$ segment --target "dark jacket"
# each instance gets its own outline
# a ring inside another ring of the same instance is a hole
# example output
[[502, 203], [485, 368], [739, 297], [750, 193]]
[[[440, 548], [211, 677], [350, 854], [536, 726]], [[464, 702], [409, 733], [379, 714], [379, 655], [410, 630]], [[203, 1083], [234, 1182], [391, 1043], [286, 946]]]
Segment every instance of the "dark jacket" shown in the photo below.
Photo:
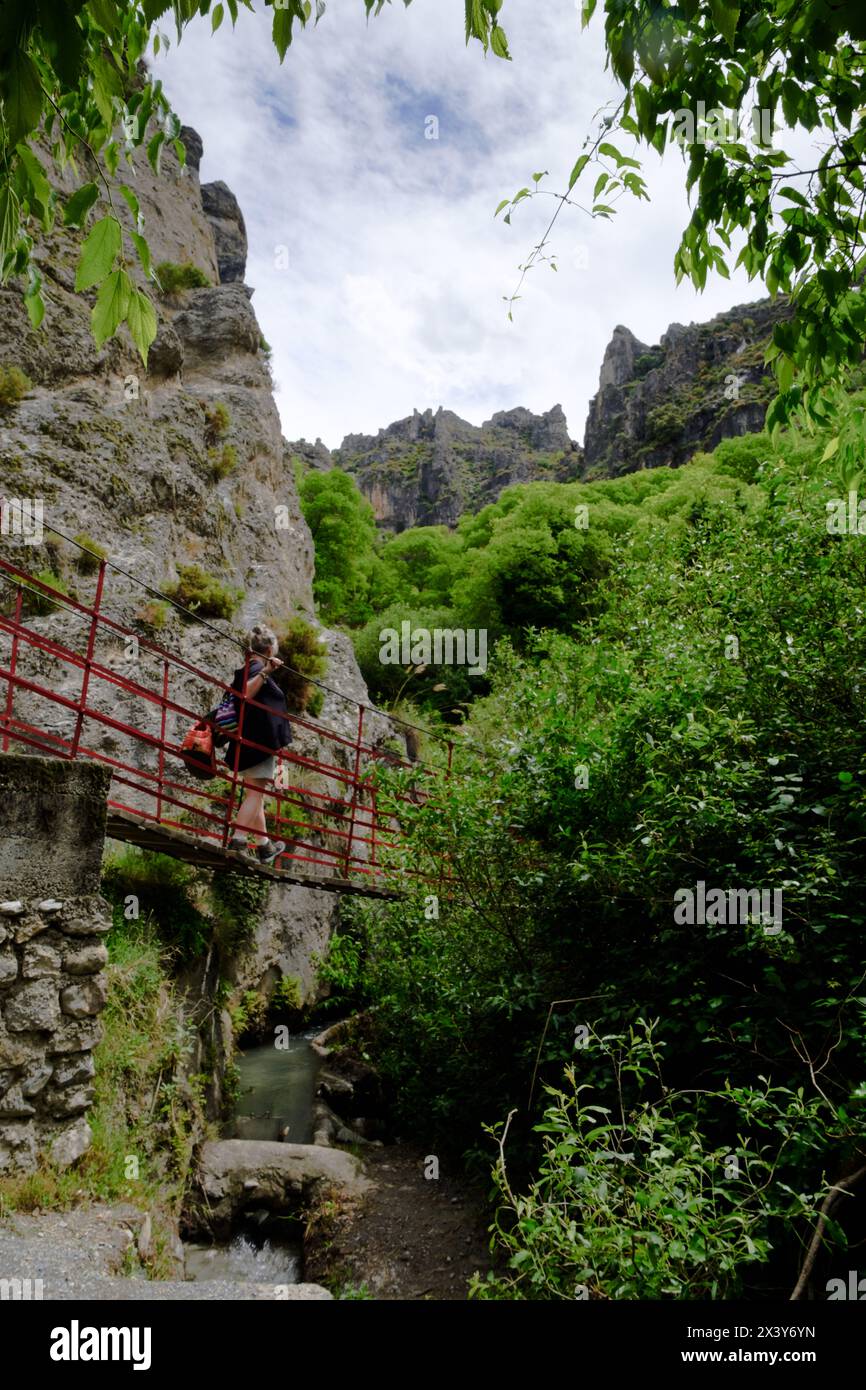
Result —
[[[293, 742], [288, 716], [285, 695], [270, 677], [266, 677], [255, 699], [255, 704], [248, 702], [243, 706], [243, 723], [239, 730], [240, 736], [275, 752]], [[225, 756], [225, 761], [230, 768], [243, 771], [263, 761], [268, 755], [266, 751], [239, 745], [237, 739], [231, 738]], [[263, 669], [264, 662], [255, 658], [250, 661], [247, 676], [248, 685]], [[239, 668], [234, 674], [231, 688], [240, 693], [244, 686], [244, 668]], [[257, 708], [258, 704], [265, 705], [266, 709]]]

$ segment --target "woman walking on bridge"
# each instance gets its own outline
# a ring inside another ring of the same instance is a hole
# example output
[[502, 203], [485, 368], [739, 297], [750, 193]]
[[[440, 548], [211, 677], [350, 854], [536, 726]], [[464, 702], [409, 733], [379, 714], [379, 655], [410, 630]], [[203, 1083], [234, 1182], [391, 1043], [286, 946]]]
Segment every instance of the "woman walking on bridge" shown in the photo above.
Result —
[[[251, 834], [257, 842], [255, 855], [261, 863], [272, 863], [286, 848], [284, 841], [272, 841], [268, 837], [264, 811], [264, 795], [276, 772], [276, 753], [292, 741], [285, 696], [271, 676], [282, 664], [278, 657], [278, 639], [270, 629], [258, 624], [247, 635], [247, 647], [251, 655], [247, 665], [235, 671], [231, 688], [254, 704], [238, 701], [240, 738], [232, 739], [225, 760], [236, 776], [241, 774], [247, 792], [235, 823], [235, 831], [228, 848], [249, 855], [247, 835]], [[273, 749], [271, 754], [262, 756], [261, 747]], [[260, 747], [247, 747], [247, 741]]]

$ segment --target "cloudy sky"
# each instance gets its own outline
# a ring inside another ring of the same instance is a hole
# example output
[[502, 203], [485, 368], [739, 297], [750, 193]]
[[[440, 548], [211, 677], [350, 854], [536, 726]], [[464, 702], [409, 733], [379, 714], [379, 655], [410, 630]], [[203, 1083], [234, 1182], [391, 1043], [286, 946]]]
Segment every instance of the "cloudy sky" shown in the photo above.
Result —
[[673, 283], [672, 256], [688, 215], [679, 153], [644, 155], [651, 203], [623, 199], [612, 223], [566, 208], [552, 237], [560, 271], [542, 265], [530, 274], [510, 324], [504, 298], [515, 290], [519, 264], [539, 237], [555, 205], [550, 196], [523, 203], [510, 228], [492, 217], [498, 202], [531, 181], [533, 171], [551, 171], [541, 187], [563, 189], [594, 115], [615, 89], [604, 69], [601, 21], [582, 33], [575, 0], [507, 0], [502, 14], [514, 60], [509, 64], [463, 42], [463, 0], [414, 0], [409, 10], [396, 3], [367, 25], [361, 0], [330, 0], [319, 28], [300, 33], [281, 67], [270, 39], [270, 18], [258, 1], [259, 14], [242, 11], [234, 33], [227, 20], [213, 37], [207, 21], [197, 21], [155, 66], [181, 119], [204, 138], [203, 181], [222, 179], [234, 190], [244, 211], [250, 243], [247, 280], [255, 289], [254, 305], [273, 354], [278, 404], [287, 438], [317, 438], [336, 448], [346, 433], [371, 433], [418, 408], [445, 406], [478, 425], [495, 411], [521, 405], [540, 413], [561, 402], [573, 436], [582, 440], [588, 401], [595, 392], [602, 355], [615, 324], [626, 323], [644, 342], [655, 343], [671, 321], [702, 320], [763, 293], [742, 274], [709, 282], [703, 295]]

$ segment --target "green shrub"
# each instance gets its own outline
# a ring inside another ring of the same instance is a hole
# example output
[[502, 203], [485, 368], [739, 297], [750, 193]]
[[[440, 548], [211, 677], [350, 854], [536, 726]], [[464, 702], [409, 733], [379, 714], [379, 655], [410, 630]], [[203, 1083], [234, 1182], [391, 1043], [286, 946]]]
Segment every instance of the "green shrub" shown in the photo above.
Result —
[[201, 616], [230, 619], [243, 598], [242, 592], [224, 584], [208, 574], [198, 565], [178, 566], [179, 579], [175, 584], [165, 586], [167, 596], [186, 609]]
[[[25, 588], [24, 595], [24, 611], [41, 616], [45, 616], [64, 606], [50, 597], [34, 589]], [[34, 576], [40, 582], [56, 590], [62, 595], [69, 596], [70, 590], [61, 576], [53, 570], [44, 569], [37, 572]]]
[[221, 929], [221, 938], [227, 950], [233, 953], [247, 949], [252, 945], [259, 920], [268, 895], [269, 885], [267, 879], [239, 873], [233, 869], [214, 873], [211, 885], [211, 897]]
[[[494, 1176], [501, 1204], [494, 1228], [501, 1248], [510, 1255], [507, 1274], [475, 1279], [471, 1291], [476, 1297], [502, 1299], [725, 1299], [742, 1293], [745, 1267], [768, 1261], [776, 1231], [781, 1234], [790, 1222], [814, 1214], [816, 1203], [813, 1193], [798, 1193], [781, 1184], [767, 1190], [788, 1145], [816, 1144], [819, 1159], [823, 1152], [818, 1106], [789, 1091], [763, 1084], [757, 1091], [704, 1096], [731, 1109], [739, 1135], [733, 1143], [710, 1143], [700, 1129], [693, 1097], [669, 1092], [658, 1100], [658, 1050], [653, 1047], [650, 1028], [641, 1020], [628, 1036], [589, 1036], [587, 1045], [609, 1057], [618, 1076], [638, 1077], [637, 1095], [650, 1094], [624, 1113], [587, 1101], [592, 1088], [577, 1082], [575, 1065], [565, 1068], [566, 1091], [546, 1087], [550, 1102], [536, 1130], [545, 1136], [538, 1174], [525, 1195], [515, 1196], [508, 1177], [503, 1136]], [[747, 1137], [751, 1119], [756, 1134]]]
[[302, 1006], [302, 999], [301, 982], [297, 976], [286, 975], [282, 977], [274, 987], [271, 994], [271, 1006], [279, 1011], [298, 1012]]
[[223, 401], [219, 401], [210, 406], [203, 407], [205, 418], [205, 436], [207, 444], [214, 445], [226, 435], [231, 425], [231, 415], [228, 407]]
[[136, 621], [146, 628], [156, 632], [162, 630], [167, 623], [170, 612], [169, 606], [165, 603], [154, 600], [143, 605], [136, 613]]
[[208, 287], [212, 284], [205, 272], [191, 262], [180, 264], [167, 261], [162, 261], [155, 268], [157, 279], [162, 293], [168, 295], [182, 290]]
[[238, 461], [238, 455], [236, 447], [231, 444], [224, 444], [221, 449], [215, 448], [209, 448], [208, 455], [213, 479], [217, 481], [229, 476], [236, 468]]
[[32, 383], [23, 371], [15, 365], [7, 364], [0, 364], [0, 409], [6, 410], [20, 402], [32, 388]]
[[673, 443], [682, 435], [684, 424], [684, 415], [682, 407], [670, 402], [666, 402], [648, 412], [646, 420], [646, 434], [650, 446], [661, 446]]
[[78, 570], [83, 574], [90, 574], [97, 571], [102, 560], [106, 559], [108, 552], [105, 547], [96, 542], [86, 533], [78, 533], [74, 538], [75, 544], [80, 548], [75, 555], [75, 563]]
[[301, 714], [306, 712], [314, 714], [320, 710], [324, 693], [308, 679], [323, 680], [328, 668], [327, 652], [317, 630], [299, 616], [285, 621], [273, 620], [271, 625], [279, 640], [279, 656], [288, 669], [278, 669], [273, 676], [285, 694], [290, 712]]
[[267, 1000], [255, 990], [251, 989], [242, 993], [239, 999], [229, 1006], [229, 1012], [236, 1041], [241, 1041], [246, 1037], [259, 1038], [266, 1028], [268, 1007]]
[[633, 368], [633, 379], [639, 379], [644, 377], [652, 370], [661, 365], [664, 359], [664, 354], [660, 351], [651, 351], [641, 355], [635, 360]]
[[103, 871], [102, 892], [117, 908], [121, 922], [132, 896], [139, 916], [151, 918], [163, 942], [178, 949], [184, 959], [196, 958], [207, 951], [213, 932], [213, 924], [199, 907], [196, 871], [185, 863], [169, 856], [128, 847], [106, 861]]

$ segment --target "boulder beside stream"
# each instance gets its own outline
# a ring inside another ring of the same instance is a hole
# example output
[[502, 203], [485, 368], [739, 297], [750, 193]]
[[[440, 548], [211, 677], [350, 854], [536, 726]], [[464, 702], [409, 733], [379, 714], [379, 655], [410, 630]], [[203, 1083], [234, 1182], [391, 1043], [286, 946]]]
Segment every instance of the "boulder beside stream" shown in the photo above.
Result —
[[198, 1180], [208, 1213], [208, 1226], [215, 1237], [227, 1232], [246, 1210], [261, 1209], [277, 1214], [295, 1214], [320, 1186], [334, 1187], [347, 1196], [360, 1196], [372, 1186], [364, 1175], [361, 1163], [352, 1155], [333, 1148], [268, 1141], [225, 1140], [206, 1142], [201, 1151]]

